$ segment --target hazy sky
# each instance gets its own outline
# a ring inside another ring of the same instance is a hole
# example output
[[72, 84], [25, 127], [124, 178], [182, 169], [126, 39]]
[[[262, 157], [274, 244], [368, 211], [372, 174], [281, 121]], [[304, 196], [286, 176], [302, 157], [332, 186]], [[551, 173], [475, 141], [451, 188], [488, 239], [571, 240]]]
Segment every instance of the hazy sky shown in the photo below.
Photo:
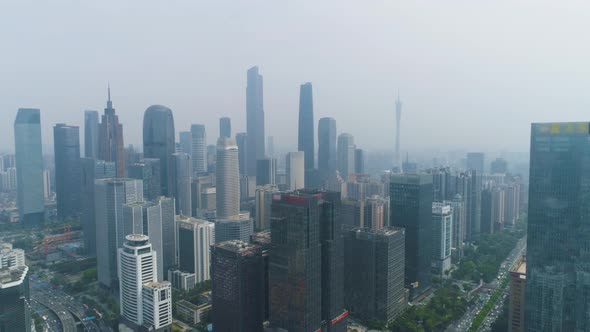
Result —
[[176, 131], [188, 130], [191, 123], [205, 123], [210, 144], [218, 135], [218, 117], [231, 116], [233, 133], [245, 130], [245, 103], [246, 69], [257, 64], [264, 79], [266, 134], [275, 136], [275, 145], [296, 147], [299, 84], [313, 82], [316, 129], [319, 117], [331, 116], [337, 119], [338, 132], [353, 133], [358, 146], [366, 148], [394, 148], [394, 100], [399, 88], [404, 105], [402, 120], [402, 150], [430, 147], [527, 151], [531, 121], [590, 120], [590, 44], [587, 37], [590, 30], [590, 3], [586, 1], [372, 1], [278, 0], [150, 1], [53, 1], [5, 0], [0, 5], [0, 150], [13, 150], [13, 123], [18, 107], [40, 107], [44, 144], [53, 144], [52, 126], [59, 121], [82, 126], [84, 109], [104, 110], [107, 82], [111, 83], [113, 103], [124, 127], [125, 144], [141, 144], [143, 111], [152, 104], [163, 104], [173, 109]]

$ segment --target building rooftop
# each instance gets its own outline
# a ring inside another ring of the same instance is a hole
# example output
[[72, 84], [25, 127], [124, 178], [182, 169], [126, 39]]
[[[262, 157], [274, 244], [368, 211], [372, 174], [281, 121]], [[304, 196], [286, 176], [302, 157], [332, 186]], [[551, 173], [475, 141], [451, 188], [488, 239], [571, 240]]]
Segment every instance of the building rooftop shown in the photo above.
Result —
[[28, 267], [24, 265], [15, 267], [0, 269], [0, 289], [8, 288], [13, 287], [22, 283], [28, 272]]
[[523, 260], [523, 261], [514, 268], [513, 272], [515, 272], [521, 274], [526, 274], [526, 261]]
[[254, 255], [261, 252], [261, 247], [257, 245], [245, 242], [238, 240], [231, 240], [215, 244], [214, 247], [235, 253], [241, 256], [249, 256]]
[[433, 202], [432, 205], [432, 214], [441, 215], [445, 215], [451, 213], [452, 210], [450, 205], [443, 203], [437, 202]]
[[143, 287], [148, 288], [154, 289], [167, 288], [171, 287], [171, 286], [170, 282], [166, 281], [157, 281], [155, 282], [150, 282], [143, 284]]

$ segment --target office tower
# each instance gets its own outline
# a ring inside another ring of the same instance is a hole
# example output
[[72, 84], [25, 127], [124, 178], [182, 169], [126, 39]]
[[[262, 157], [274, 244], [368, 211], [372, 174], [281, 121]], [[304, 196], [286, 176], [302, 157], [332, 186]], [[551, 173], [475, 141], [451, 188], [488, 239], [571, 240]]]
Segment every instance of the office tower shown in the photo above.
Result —
[[173, 176], [174, 193], [176, 209], [177, 214], [189, 216], [192, 214], [191, 184], [191, 159], [189, 155], [181, 152], [173, 154], [174, 161]]
[[123, 205], [123, 217], [125, 221], [125, 233], [130, 234], [143, 234], [148, 236], [153, 249], [157, 254], [158, 267], [156, 270], [157, 280], [163, 280], [167, 270], [176, 265], [176, 239], [174, 199], [162, 196], [151, 202], [137, 202]]
[[493, 174], [503, 174], [507, 173], [508, 167], [507, 161], [505, 159], [501, 158], [497, 158], [491, 162], [490, 167], [490, 173]]
[[140, 162], [141, 159], [143, 154], [136, 149], [132, 144], [130, 144], [124, 149], [125, 161], [125, 169], [126, 173], [128, 169], [130, 165]]
[[174, 164], [173, 155], [175, 152], [175, 138], [174, 121], [172, 112], [169, 108], [159, 105], [152, 105], [145, 110], [143, 121], [143, 148], [144, 158], [152, 158], [160, 160], [160, 167], [159, 182], [161, 186], [161, 194], [167, 196], [173, 195], [168, 189], [173, 187], [171, 181], [173, 181], [172, 174], [172, 168]]
[[469, 170], [475, 170], [477, 175], [480, 176], [483, 174], [484, 170], [484, 153], [480, 152], [469, 152], [468, 154], [467, 152], [466, 163], [466, 169]]
[[241, 176], [239, 181], [240, 185], [240, 201], [242, 202], [246, 202], [250, 200], [254, 197], [255, 193], [256, 185], [256, 177], [246, 176]]
[[[140, 162], [129, 165], [128, 170], [127, 169], [129, 178], [142, 180], [143, 184], [143, 193], [144, 199], [149, 201], [157, 199], [161, 194], [163, 196], [161, 182], [160, 184], [161, 176], [160, 168], [161, 166], [161, 160], [157, 158], [143, 158]], [[169, 180], [163, 179], [167, 182]], [[172, 178], [173, 172], [170, 177]], [[170, 187], [174, 189], [174, 186]]]
[[527, 273], [525, 261], [522, 261], [514, 266], [516, 267], [510, 271], [510, 287], [508, 327], [510, 332], [525, 332], [525, 301], [526, 277]]
[[276, 184], [276, 173], [277, 163], [276, 159], [272, 158], [265, 158], [257, 160], [257, 166], [256, 185], [258, 186], [270, 184], [272, 185]]
[[181, 290], [189, 290], [195, 287], [196, 283], [196, 277], [194, 273], [185, 272], [178, 270], [174, 270], [170, 269], [168, 272], [168, 280], [171, 284], [173, 288]]
[[93, 110], [86, 110], [84, 113], [84, 140], [85, 150], [84, 157], [89, 158], [98, 159], [99, 125], [99, 116], [97, 111]]
[[81, 188], [80, 192], [81, 214], [81, 224], [83, 232], [84, 246], [87, 255], [92, 256], [96, 256], [96, 228], [97, 230], [95, 211], [95, 180], [116, 177], [116, 166], [114, 162], [107, 162], [90, 158], [80, 158], [81, 170]]
[[240, 210], [240, 183], [238, 159], [238, 147], [233, 139], [225, 137], [219, 137], [217, 144], [217, 171], [216, 175], [217, 211], [217, 217], [220, 219], [229, 219], [238, 215]]
[[264, 316], [263, 321], [268, 321], [270, 313], [269, 288], [269, 278], [270, 258], [269, 254], [271, 243], [271, 232], [269, 228], [265, 230], [257, 233], [254, 233], [251, 237], [251, 243], [260, 246], [262, 250], [263, 264], [264, 265], [263, 270], [264, 297]]
[[219, 137], [224, 137], [231, 138], [231, 119], [228, 117], [222, 117], [219, 119], [219, 123], [220, 133]]
[[125, 177], [125, 158], [123, 134], [123, 126], [119, 122], [118, 116], [115, 114], [115, 110], [112, 106], [112, 103], [110, 95], [110, 88], [109, 86], [107, 105], [102, 116], [102, 121], [99, 127], [98, 159], [110, 162], [115, 162], [117, 170], [117, 177]]
[[400, 172], [402, 169], [402, 163], [400, 151], [400, 135], [401, 119], [402, 107], [402, 103], [399, 97], [399, 93], [398, 92], [398, 97], [396, 101], [395, 100], [396, 116], [396, 134], [395, 143], [394, 168], [397, 168]]
[[519, 217], [520, 211], [520, 183], [514, 182], [503, 187], [505, 195], [505, 210], [504, 219], [505, 225], [510, 227], [515, 225], [516, 221]]
[[210, 279], [210, 246], [215, 243], [215, 225], [211, 222], [194, 218], [182, 216], [178, 216], [176, 221], [177, 229], [177, 241], [178, 263], [179, 269], [185, 272], [194, 273], [196, 282], [199, 283]]
[[346, 181], [348, 178], [348, 176], [355, 173], [355, 150], [354, 139], [352, 135], [345, 133], [338, 135], [337, 153], [338, 163], [338, 169], [341, 177]]
[[160, 281], [156, 282], [148, 282], [142, 286], [143, 325], [152, 328], [148, 331], [172, 331], [172, 323], [173, 319], [172, 312], [172, 294], [170, 282], [164, 281]]
[[288, 190], [294, 190], [301, 189], [305, 187], [305, 159], [304, 152], [300, 151], [296, 152], [289, 152], [286, 157], [287, 186]]
[[213, 325], [216, 331], [252, 332], [263, 331], [264, 303], [264, 262], [261, 246], [235, 240], [218, 243], [211, 247], [211, 279], [213, 312], [212, 317]]
[[324, 181], [331, 174], [337, 170], [337, 162], [338, 160], [336, 152], [336, 121], [332, 118], [327, 117], [319, 119], [318, 128], [318, 168], [321, 176]]
[[190, 155], [191, 153], [192, 140], [192, 136], [190, 131], [183, 131], [179, 132], [179, 141], [180, 151], [177, 152], [182, 152], [186, 153]]
[[447, 276], [446, 272], [450, 270], [451, 266], [452, 231], [453, 227], [452, 223], [453, 219], [452, 210], [451, 206], [443, 203], [435, 202], [432, 205], [432, 259], [434, 268], [440, 277], [445, 277]]
[[432, 174], [392, 174], [390, 180], [390, 190], [391, 226], [405, 228], [406, 241], [405, 246], [405, 285], [410, 288], [410, 298], [414, 299], [430, 287], [430, 271], [432, 251], [431, 245], [432, 239]]
[[390, 207], [390, 200], [373, 194], [373, 196], [366, 198], [364, 204], [363, 222], [362, 227], [370, 228], [376, 230], [381, 229], [389, 224], [390, 217], [389, 215]]
[[[344, 310], [343, 295], [343, 244], [340, 229], [340, 201], [338, 192], [300, 191], [289, 193], [283, 193], [273, 198], [271, 225], [271, 242], [269, 276], [270, 302], [270, 325], [290, 331], [314, 331], [321, 328], [322, 321], [328, 322], [327, 331], [338, 332], [346, 330], [348, 312]], [[296, 259], [298, 264], [289, 263]]]
[[105, 179], [95, 180], [95, 205], [96, 241], [97, 263], [98, 281], [104, 286], [112, 288], [118, 287], [117, 276], [117, 250], [122, 247], [125, 240], [124, 228], [125, 222], [123, 215], [123, 205], [143, 201], [143, 190], [141, 180], [120, 178], [116, 179]]
[[354, 153], [355, 163], [355, 173], [361, 174], [365, 174], [366, 170], [366, 164], [365, 159], [366, 161], [365, 151], [361, 149], [355, 149], [355, 155]]
[[42, 224], [44, 220], [43, 181], [43, 164], [40, 119], [40, 110], [36, 109], [29, 109], [19, 108], [14, 125], [16, 160], [17, 190], [17, 203], [20, 222], [27, 225], [35, 225]]
[[527, 331], [586, 331], [590, 329], [590, 321], [588, 317], [590, 298], [590, 258], [588, 251], [590, 240], [590, 221], [587, 217], [587, 198], [589, 190], [586, 184], [590, 176], [588, 169], [590, 162], [588, 153], [590, 145], [589, 123], [585, 122], [575, 123], [533, 123], [531, 131], [530, 167], [527, 244], [527, 274], [525, 298], [525, 327]]
[[246, 104], [247, 130], [247, 138], [246, 136], [247, 146], [246, 155], [247, 175], [252, 176], [256, 176], [256, 161], [265, 157], [265, 127], [264, 118], [263, 95], [263, 78], [259, 73], [259, 67], [255, 66], [250, 68], [247, 72]]
[[192, 161], [192, 176], [195, 177], [201, 173], [207, 172], [207, 150], [206, 137], [205, 126], [201, 124], [192, 124], [191, 127], [191, 154], [190, 154]]
[[466, 215], [465, 204], [461, 195], [457, 194], [452, 201], [443, 201], [443, 204], [451, 206], [451, 210], [453, 218], [452, 223], [453, 229], [451, 234], [453, 239], [451, 240], [453, 253], [453, 259], [459, 260], [463, 255], [463, 250], [465, 238], [466, 220]]
[[[48, 201], [51, 197], [51, 174], [49, 170], [45, 169], [44, 171], [43, 169], [43, 198]], [[10, 186], [7, 188], [12, 189], [16, 189], [16, 169], [14, 168], [9, 168], [9, 170], [13, 170], [14, 172], [14, 181], [9, 181], [10, 184], [14, 183], [14, 186]], [[9, 179], [12, 178], [11, 176]]]
[[193, 209], [192, 216], [199, 217], [201, 212], [199, 210], [203, 209], [201, 198], [202, 198], [201, 194], [206, 188], [210, 188], [215, 186], [215, 174], [208, 174], [206, 175], [201, 175], [197, 177], [192, 179], [191, 185], [191, 189], [192, 209]]
[[120, 312], [124, 323], [129, 323], [133, 329], [141, 327], [149, 331], [171, 331], [172, 315], [171, 286], [169, 282], [158, 282], [156, 274], [158, 260], [149, 240], [148, 236], [140, 234], [131, 234], [126, 236], [126, 241], [123, 247], [118, 251], [119, 259], [119, 274], [120, 286], [119, 290], [120, 300]]
[[272, 136], [268, 136], [267, 139], [267, 156], [271, 158], [274, 158], [275, 154], [274, 137]]
[[379, 230], [357, 227], [345, 227], [343, 231], [344, 243], [344, 291], [345, 305], [355, 317], [365, 320], [380, 320], [388, 323], [398, 317], [403, 311], [408, 301], [407, 291], [404, 287], [404, 261], [405, 231], [401, 228], [387, 227]]
[[24, 251], [20, 249], [14, 249], [11, 244], [5, 243], [0, 243], [0, 331], [21, 332], [30, 332], [32, 323], [29, 283], [29, 270], [27, 265], [25, 265]]
[[481, 177], [477, 175], [476, 171], [472, 170], [458, 174], [455, 178], [455, 181], [457, 193], [464, 199], [466, 212], [466, 240], [471, 241], [475, 240], [478, 238], [481, 231]]
[[273, 194], [279, 191], [277, 185], [264, 185], [256, 188], [255, 201], [255, 227], [257, 230], [268, 229], [270, 228], [271, 208], [272, 198]]
[[79, 129], [77, 126], [69, 126], [65, 124], [58, 124], [53, 127], [54, 139], [55, 169], [56, 181], [56, 187], [57, 209], [58, 217], [62, 220], [79, 216], [80, 200], [81, 173], [80, 158]]
[[313, 106], [313, 101], [312, 84], [308, 82], [300, 86], [299, 111], [298, 134], [298, 151], [304, 152], [305, 163], [304, 168], [305, 171], [313, 169], [315, 166], [315, 148], [314, 129]]
[[212, 211], [216, 210], [216, 188], [214, 187], [204, 187], [201, 192], [200, 197], [202, 208], [203, 210], [208, 211]]
[[239, 173], [242, 177], [243, 176], [247, 175], [247, 155], [248, 157], [247, 150], [247, 134], [245, 133], [237, 133], [235, 139], [238, 147]]
[[217, 217], [215, 221], [215, 243], [232, 240], [238, 240], [248, 242], [253, 232], [253, 223], [251, 218], [249, 212], [242, 212], [228, 219], [224, 219]]
[[210, 144], [211, 145], [207, 145], [206, 150], [207, 170], [208, 173], [215, 173], [216, 171], [216, 145]]
[[365, 204], [364, 200], [359, 200], [347, 198], [343, 198], [341, 205], [341, 212], [342, 224], [347, 225], [361, 227], [365, 227], [364, 224], [365, 219], [364, 215], [365, 211]]
[[503, 229], [504, 225], [505, 208], [505, 194], [503, 189], [498, 186], [482, 190], [481, 216], [481, 233], [492, 234]]
[[450, 168], [446, 167], [437, 167], [430, 169], [426, 170], [427, 173], [432, 174], [433, 178], [433, 201], [440, 202], [453, 199], [453, 198], [456, 193], [456, 187], [453, 182], [455, 178], [452, 173]]

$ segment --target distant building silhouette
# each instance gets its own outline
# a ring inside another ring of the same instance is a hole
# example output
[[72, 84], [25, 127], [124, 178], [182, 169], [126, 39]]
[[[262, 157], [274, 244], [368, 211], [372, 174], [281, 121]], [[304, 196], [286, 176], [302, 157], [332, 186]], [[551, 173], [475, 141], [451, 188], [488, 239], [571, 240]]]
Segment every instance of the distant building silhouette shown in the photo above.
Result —
[[239, 171], [240, 176], [244, 176], [247, 175], [247, 156], [248, 158], [247, 149], [247, 134], [245, 133], [237, 133], [235, 138], [238, 149]]
[[99, 127], [99, 152], [98, 159], [102, 160], [115, 162], [117, 169], [117, 177], [125, 177], [125, 158], [123, 134], [123, 126], [119, 122], [118, 116], [115, 113], [115, 109], [113, 108], [110, 93], [110, 88], [109, 86], [107, 105], [102, 116], [102, 121]]
[[303, 151], [305, 158], [305, 172], [314, 169], [315, 165], [315, 149], [314, 128], [313, 105], [312, 83], [305, 83], [300, 86], [299, 111], [298, 136], [298, 151]]
[[192, 214], [191, 181], [192, 183], [191, 170], [191, 157], [183, 152], [173, 154], [174, 162], [173, 176], [174, 182], [174, 193], [176, 209], [177, 214], [189, 216]]
[[98, 159], [99, 128], [99, 119], [98, 112], [93, 110], [86, 110], [84, 113], [84, 148], [85, 146], [84, 155], [85, 157], [89, 158]]
[[403, 105], [401, 101], [398, 92], [398, 96], [395, 102], [396, 116], [396, 131], [395, 146], [394, 163], [394, 167], [401, 171], [402, 169], [402, 163], [400, 151], [400, 141], [401, 123], [402, 107]]
[[[162, 193], [162, 187], [160, 183], [161, 177], [160, 166], [161, 168], [161, 160], [157, 158], [143, 158], [140, 162], [129, 165], [128, 170], [128, 174], [129, 178], [142, 180], [143, 184], [144, 199], [149, 201], [157, 199]], [[172, 171], [170, 174], [170, 178], [174, 181], [174, 170], [170, 169]], [[175, 189], [175, 184], [168, 188]], [[171, 196], [174, 196], [175, 192], [171, 192]], [[167, 178], [163, 179], [168, 182]], [[174, 168], [175, 164], [172, 165]]]
[[247, 175], [252, 176], [256, 176], [256, 164], [257, 160], [265, 157], [265, 126], [263, 100], [263, 78], [259, 73], [258, 67], [254, 66], [248, 70], [247, 75], [246, 103], [247, 131], [247, 149], [246, 151]]
[[324, 181], [337, 170], [338, 158], [336, 153], [337, 149], [337, 142], [336, 121], [332, 118], [320, 118], [318, 126], [318, 167], [322, 181]]
[[191, 152], [190, 156], [192, 161], [192, 176], [195, 177], [202, 173], [207, 172], [207, 150], [205, 126], [201, 124], [192, 124], [191, 127], [191, 135], [192, 139], [191, 146]]
[[174, 164], [173, 155], [176, 151], [175, 146], [175, 138], [174, 121], [172, 111], [167, 107], [160, 105], [152, 105], [145, 110], [143, 121], [143, 148], [144, 158], [154, 158], [160, 160], [159, 171], [160, 171], [158, 181], [161, 187], [160, 192], [167, 197], [172, 195], [169, 188], [173, 187], [172, 180], [172, 168]]
[[232, 137], [231, 132], [231, 119], [228, 117], [222, 117], [219, 119], [220, 133], [219, 137], [228, 137], [228, 138]]
[[79, 130], [78, 126], [70, 126], [63, 124], [58, 124], [54, 126], [54, 145], [55, 167], [55, 181], [58, 217], [62, 220], [69, 218], [77, 218], [80, 214], [81, 167], [80, 160], [80, 153]]
[[337, 152], [338, 158], [338, 169], [342, 178], [346, 181], [348, 178], [348, 176], [355, 173], [355, 149], [354, 140], [353, 136], [347, 133], [343, 133], [338, 136]]
[[304, 189], [305, 185], [305, 156], [303, 151], [299, 151], [297, 152], [289, 152], [286, 157], [287, 186], [288, 190]]

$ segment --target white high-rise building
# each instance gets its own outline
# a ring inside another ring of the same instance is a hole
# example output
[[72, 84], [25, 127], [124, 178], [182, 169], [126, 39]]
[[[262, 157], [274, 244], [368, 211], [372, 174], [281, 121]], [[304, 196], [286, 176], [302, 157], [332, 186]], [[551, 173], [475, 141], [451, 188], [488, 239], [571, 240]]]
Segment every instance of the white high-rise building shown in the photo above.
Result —
[[219, 137], [217, 144], [216, 179], [216, 194], [217, 218], [222, 219], [234, 219], [238, 217], [240, 210], [240, 181], [238, 155], [238, 148], [234, 139], [226, 137]]
[[451, 268], [452, 229], [453, 213], [451, 206], [443, 203], [435, 202], [432, 205], [432, 256], [432, 263], [440, 276], [445, 276], [445, 272]]
[[131, 234], [126, 236], [126, 241], [123, 247], [118, 252], [119, 289], [120, 297], [120, 312], [124, 323], [130, 323], [134, 327], [144, 326], [149, 330], [158, 330], [172, 323], [171, 292], [171, 284], [166, 281], [158, 282], [157, 277], [157, 267], [158, 263], [156, 253], [153, 249], [148, 236], [141, 234]]
[[289, 152], [286, 157], [287, 186], [289, 190], [295, 190], [304, 188], [305, 184], [305, 159], [303, 150], [296, 152]]
[[25, 254], [23, 249], [17, 249], [13, 248], [12, 244], [8, 243], [0, 243], [0, 269], [8, 269], [14, 267], [21, 266], [25, 265]]
[[210, 279], [210, 246], [215, 243], [215, 224], [209, 221], [183, 216], [177, 216], [176, 222], [177, 226], [177, 242], [178, 266], [181, 271], [195, 274], [197, 284]]
[[165, 281], [163, 282], [150, 282], [143, 285], [142, 293], [143, 319], [143, 325], [152, 327], [156, 331], [157, 331], [172, 324], [172, 295], [170, 282]]
[[348, 181], [348, 176], [355, 173], [355, 150], [354, 139], [352, 135], [347, 133], [343, 133], [338, 136], [337, 145], [337, 150], [338, 168], [340, 175], [344, 181]]
[[265, 229], [269, 229], [270, 227], [271, 209], [272, 197], [275, 192], [278, 192], [278, 185], [266, 185], [257, 187], [255, 197], [255, 208], [256, 214], [255, 225], [256, 229], [260, 230]]
[[47, 200], [51, 197], [51, 182], [50, 171], [48, 170], [43, 170], [43, 191], [44, 199]]
[[192, 124], [191, 127], [191, 148], [192, 170], [192, 176], [197, 177], [201, 173], [207, 172], [206, 145], [206, 137], [205, 126], [201, 124]]

